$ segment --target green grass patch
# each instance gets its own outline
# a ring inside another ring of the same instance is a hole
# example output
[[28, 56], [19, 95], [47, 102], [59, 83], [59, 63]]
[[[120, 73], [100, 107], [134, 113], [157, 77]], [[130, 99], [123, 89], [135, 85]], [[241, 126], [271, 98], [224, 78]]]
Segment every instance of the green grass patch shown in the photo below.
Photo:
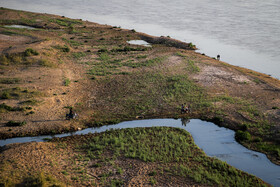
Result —
[[129, 67], [133, 68], [146, 67], [150, 67], [161, 62], [166, 58], [163, 57], [156, 57], [158, 58], [150, 59], [145, 61], [135, 62], [129, 62], [123, 63], [123, 65]]
[[[114, 130], [107, 131], [103, 133], [93, 135], [86, 138], [85, 142], [76, 147], [78, 151], [82, 151], [88, 157], [98, 162], [106, 155], [107, 159], [110, 152], [112, 158], [124, 157], [142, 160], [144, 162], [173, 163], [167, 167], [165, 173], [168, 169], [168, 174], [181, 176], [191, 178], [196, 182], [202, 184], [218, 186], [265, 186], [261, 180], [253, 176], [240, 171], [229, 165], [227, 163], [214, 158], [207, 157], [205, 153], [196, 146], [193, 141], [190, 134], [184, 130], [175, 128], [157, 127], [151, 128], [137, 128]], [[157, 182], [154, 177], [158, 174], [155, 170], [149, 173], [151, 184], [155, 185]], [[106, 181], [111, 176], [111, 172], [107, 173], [106, 172], [100, 176]]]
[[35, 50], [31, 48], [27, 48], [24, 52], [24, 56], [29, 57], [27, 56], [39, 55], [39, 53]]
[[19, 33], [14, 31], [5, 30], [1, 30], [3, 31], [0, 31], [0, 34], [7, 35], [19, 35]]
[[4, 54], [0, 55], [0, 64], [3, 65], [18, 64], [22, 64], [26, 62], [26, 59], [24, 55], [20, 53], [15, 53], [17, 54]]
[[[113, 79], [108, 78], [100, 81], [104, 85], [104, 89], [100, 89], [103, 91], [97, 93], [97, 98], [104, 101], [104, 106], [112, 106], [103, 114], [101, 111], [93, 117], [100, 119], [116, 116], [121, 116], [129, 118], [144, 114], [147, 115], [151, 115], [158, 114], [162, 112], [166, 112], [176, 114], [180, 113], [180, 107], [182, 103], [190, 103], [193, 111], [199, 110], [200, 111], [208, 111], [206, 109], [212, 106], [209, 98], [203, 89], [198, 86], [192, 81], [188, 79], [187, 75], [174, 75], [174, 76], [157, 73], [152, 74], [148, 72], [142, 72], [140, 73], [135, 73]], [[111, 108], [118, 108], [117, 110], [111, 111]], [[96, 105], [97, 109], [98, 108], [103, 106]]]
[[58, 66], [56, 63], [55, 63], [46, 59], [41, 59], [38, 61], [39, 65], [46, 67], [55, 68]]
[[188, 66], [187, 67], [186, 69], [190, 72], [195, 73], [200, 72], [200, 68], [196, 65], [195, 65], [197, 62], [191, 60], [187, 60], [186, 62]]
[[34, 91], [30, 90], [17, 87], [13, 88], [3, 89], [0, 91], [0, 99], [15, 99], [26, 98], [30, 98], [38, 96], [39, 96], [43, 95], [39, 92], [38, 91]]
[[83, 43], [78, 41], [73, 40], [69, 40], [65, 38], [62, 38], [63, 41], [67, 42], [70, 46], [75, 47], [83, 45]]
[[123, 52], [138, 51], [146, 51], [149, 49], [146, 47], [138, 47], [136, 48], [128, 46], [124, 46], [126, 47], [120, 47], [112, 49], [111, 52]]
[[66, 18], [58, 18], [56, 19], [49, 19], [49, 21], [57, 24], [61, 26], [69, 26], [77, 24], [81, 25], [82, 23], [82, 21], [81, 20], [77, 20]]
[[62, 46], [58, 45], [54, 46], [52, 46], [52, 47], [61, 51], [62, 52], [70, 52], [70, 48], [66, 45]]
[[38, 100], [32, 99], [28, 99], [30, 100], [26, 100], [19, 103], [19, 104], [24, 105], [33, 105], [31, 106], [36, 105], [40, 102]]
[[69, 86], [71, 82], [69, 78], [66, 78], [64, 81], [64, 86]]
[[245, 141], [250, 141], [251, 140], [251, 136], [249, 132], [247, 131], [243, 132], [245, 131], [240, 131], [240, 130], [236, 132], [235, 136], [236, 140], [240, 142]]
[[86, 53], [82, 52], [75, 52], [77, 53], [72, 53], [72, 56], [76, 59], [78, 59], [86, 56]]
[[7, 111], [24, 111], [25, 109], [21, 107], [12, 107], [8, 105], [5, 104], [5, 103], [1, 103], [3, 104], [0, 104], [0, 113], [3, 113]]

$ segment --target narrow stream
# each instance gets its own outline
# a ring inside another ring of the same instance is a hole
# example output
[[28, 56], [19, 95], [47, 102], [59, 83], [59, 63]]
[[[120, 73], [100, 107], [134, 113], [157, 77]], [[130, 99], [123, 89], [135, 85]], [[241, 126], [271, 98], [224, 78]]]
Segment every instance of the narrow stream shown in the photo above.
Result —
[[91, 133], [98, 133], [113, 129], [117, 129], [141, 127], [152, 127], [159, 126], [174, 127], [184, 129], [191, 133], [196, 144], [209, 156], [218, 158], [239, 169], [254, 175], [275, 186], [280, 186], [280, 167], [270, 162], [264, 154], [247, 149], [235, 141], [234, 136], [235, 132], [231, 130], [218, 126], [212, 123], [195, 119], [188, 120], [182, 119], [174, 120], [176, 119], [153, 119], [149, 120], [139, 120], [123, 122], [115, 125], [111, 125], [94, 128], [89, 128], [71, 133], [53, 135], [53, 136], [45, 135], [47, 136], [27, 137], [13, 138], [4, 140], [0, 140], [0, 147], [12, 143], [21, 143], [34, 141], [41, 142], [47, 138], [71, 136], [72, 135], [79, 135]]

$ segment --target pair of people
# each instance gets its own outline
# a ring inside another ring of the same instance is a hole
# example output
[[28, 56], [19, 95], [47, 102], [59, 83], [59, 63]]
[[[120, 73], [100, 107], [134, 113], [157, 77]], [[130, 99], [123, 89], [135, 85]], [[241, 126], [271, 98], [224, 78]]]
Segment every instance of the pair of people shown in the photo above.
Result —
[[183, 105], [182, 103], [181, 110], [181, 114], [185, 113], [189, 113], [190, 109], [190, 108], [189, 104], [188, 107], [185, 102]]
[[67, 121], [68, 120], [72, 119], [76, 119], [78, 117], [77, 113], [73, 111], [72, 107], [68, 109], [70, 110], [68, 115], [67, 113], [66, 116]]

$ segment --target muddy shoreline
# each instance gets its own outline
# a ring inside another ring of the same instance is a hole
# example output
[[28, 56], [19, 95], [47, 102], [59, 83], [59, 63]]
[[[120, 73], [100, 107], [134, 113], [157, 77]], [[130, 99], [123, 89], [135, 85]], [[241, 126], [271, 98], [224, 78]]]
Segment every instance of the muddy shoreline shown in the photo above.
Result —
[[[17, 11], [1, 8], [1, 25], [19, 24], [39, 28], [34, 30], [0, 28], [1, 52], [1, 80], [6, 81], [12, 78], [18, 78], [20, 82], [11, 84], [1, 83], [1, 102], [8, 106], [24, 108], [23, 111], [11, 111], [6, 108], [1, 108], [0, 135], [1, 139], [20, 136], [31, 136], [69, 132], [93, 126], [97, 126], [135, 119], [141, 115], [146, 119], [157, 118], [197, 118], [211, 121], [218, 125], [238, 131], [245, 136], [239, 142], [251, 149], [265, 153], [275, 163], [279, 165], [280, 161], [280, 122], [280, 81], [267, 75], [243, 68], [233, 66], [195, 52], [195, 46], [166, 37], [155, 37], [125, 29], [78, 20], [74, 20], [60, 16]], [[72, 106], [79, 112], [80, 119], [76, 121], [64, 121], [67, 106]], [[153, 44], [151, 50], [141, 46], [127, 44], [126, 40], [141, 39]], [[193, 109], [190, 115], [180, 115], [180, 105], [185, 102], [191, 104]], [[26, 125], [8, 127], [7, 123], [12, 120], [19, 121], [26, 121]], [[39, 55], [24, 56], [26, 48], [31, 48], [38, 51]], [[3, 93], [8, 93], [10, 97], [3, 97]]]

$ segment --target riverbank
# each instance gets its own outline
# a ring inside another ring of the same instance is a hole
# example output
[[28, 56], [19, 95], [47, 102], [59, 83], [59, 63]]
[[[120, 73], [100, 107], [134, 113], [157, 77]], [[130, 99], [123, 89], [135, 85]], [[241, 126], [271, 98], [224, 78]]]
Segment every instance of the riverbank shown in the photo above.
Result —
[[[182, 129], [163, 127], [154, 127], [152, 128], [134, 128], [108, 131], [98, 134], [92, 134], [55, 139], [49, 142], [39, 143], [14, 144], [7, 147], [1, 154], [1, 172], [0, 183], [11, 185], [22, 183], [28, 185], [32, 184], [49, 186], [53, 185], [62, 186], [165, 186], [241, 186], [269, 186], [257, 178], [234, 168], [226, 163], [214, 158], [207, 157], [204, 152], [195, 145], [189, 133]], [[18, 168], [15, 172], [12, 168]]]
[[[173, 40], [167, 37], [153, 37], [131, 30], [79, 20], [68, 19], [62, 16], [16, 11], [2, 8], [0, 16], [1, 24], [0, 31], [1, 51], [0, 84], [1, 89], [0, 94], [2, 104], [0, 112], [0, 139], [21, 136], [33, 136], [43, 134], [53, 134], [72, 131], [88, 127], [114, 123], [122, 121], [143, 118], [175, 118], [184, 117], [206, 119], [228, 128], [239, 130], [238, 140], [249, 148], [266, 153], [273, 162], [279, 164], [280, 158], [279, 140], [280, 102], [279, 96], [280, 82], [270, 76], [228, 64], [195, 52], [193, 44], [188, 44]], [[68, 111], [67, 107], [73, 107], [79, 113], [79, 120], [65, 120], [65, 115]], [[141, 39], [153, 43], [152, 47], [148, 47], [128, 44], [127, 41]], [[180, 115], [180, 107], [183, 102], [191, 105], [192, 113]], [[29, 25], [37, 29], [30, 29], [8, 28], [3, 25]]]

